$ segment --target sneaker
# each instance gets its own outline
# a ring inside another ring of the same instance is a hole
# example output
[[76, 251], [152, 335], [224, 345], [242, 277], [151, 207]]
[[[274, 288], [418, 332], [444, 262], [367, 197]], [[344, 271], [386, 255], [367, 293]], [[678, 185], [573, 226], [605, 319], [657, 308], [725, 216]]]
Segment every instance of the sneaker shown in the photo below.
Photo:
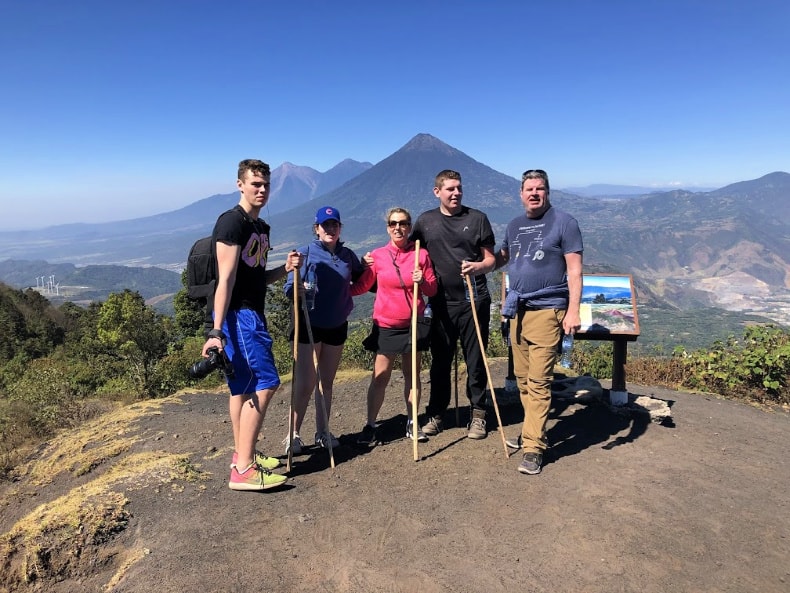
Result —
[[[417, 432], [417, 442], [428, 442], [428, 438], [422, 429], [418, 427]], [[411, 440], [413, 437], [412, 433], [413, 423], [410, 419], [407, 423], [406, 438]]]
[[423, 425], [422, 430], [423, 434], [429, 436], [435, 436], [439, 434], [443, 429], [443, 422], [441, 417], [437, 416], [434, 416], [429, 418], [427, 422]]
[[[265, 456], [261, 451], [255, 450], [255, 462], [263, 468], [267, 470], [272, 470], [278, 468], [281, 464], [280, 460], [274, 457]], [[235, 466], [237, 462], [238, 453], [233, 451], [231, 467]]]
[[257, 463], [252, 463], [244, 472], [240, 472], [235, 464], [231, 469], [229, 484], [229, 488], [233, 490], [244, 491], [261, 491], [281, 486], [287, 481], [287, 477], [283, 475], [274, 473], [261, 467]]
[[532, 475], [538, 474], [541, 472], [542, 460], [542, 453], [538, 452], [528, 452], [524, 454], [522, 461], [517, 469], [520, 473]]
[[316, 446], [320, 446], [322, 448], [328, 448], [328, 445], [331, 441], [331, 445], [333, 449], [338, 447], [340, 443], [336, 437], [330, 432], [326, 432], [320, 433], [316, 432], [315, 435], [315, 442]]
[[485, 412], [474, 410], [473, 412], [473, 416], [468, 426], [467, 438], [478, 440], [486, 438], [487, 434], [486, 427], [486, 421], [484, 417]]
[[364, 446], [372, 446], [376, 445], [379, 441], [375, 428], [367, 424], [363, 427], [362, 431], [357, 439], [357, 444]]
[[293, 438], [293, 442], [289, 444], [289, 439], [287, 435], [283, 440], [282, 443], [285, 447], [285, 454], [287, 455], [290, 448], [293, 455], [297, 455], [301, 454], [304, 447], [304, 444], [299, 434], [294, 432]]
[[508, 448], [515, 449], [522, 449], [522, 435], [520, 435], [516, 438], [506, 439], [506, 444]]

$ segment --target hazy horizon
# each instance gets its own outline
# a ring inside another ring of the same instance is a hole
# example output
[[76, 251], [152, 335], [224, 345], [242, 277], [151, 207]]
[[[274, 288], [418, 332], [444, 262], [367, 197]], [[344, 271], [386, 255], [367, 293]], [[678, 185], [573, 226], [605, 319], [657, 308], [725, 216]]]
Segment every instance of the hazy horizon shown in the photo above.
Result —
[[63, 223], [123, 220], [174, 210], [211, 195], [234, 192], [235, 168], [241, 158], [260, 158], [275, 166], [287, 161], [325, 171], [346, 158], [378, 163], [419, 133], [428, 133], [498, 171], [517, 178], [525, 168], [546, 168], [556, 189], [604, 183], [648, 187], [719, 187], [789, 168], [790, 150], [784, 130], [790, 129], [790, 82], [783, 74], [790, 59], [785, 29], [790, 19], [790, 4], [778, 1], [690, 3], [678, 0], [654, 3], [565, 1], [561, 4], [512, 0], [486, 4], [471, 0], [448, 3], [404, 2], [385, 4], [348, 0], [342, 10], [330, 3], [260, 3], [158, 2], [110, 3], [93, 0], [72, 3], [44, 0], [7, 4], [0, 27], [0, 48], [8, 58], [0, 64], [1, 93], [0, 198], [4, 211], [0, 228], [40, 228]]

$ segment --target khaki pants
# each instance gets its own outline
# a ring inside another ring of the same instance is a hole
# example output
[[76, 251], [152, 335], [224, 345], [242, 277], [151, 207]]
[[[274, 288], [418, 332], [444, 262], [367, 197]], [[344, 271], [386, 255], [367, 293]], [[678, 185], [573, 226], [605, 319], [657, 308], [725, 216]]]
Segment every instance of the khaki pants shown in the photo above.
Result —
[[542, 452], [547, 448], [546, 433], [546, 424], [551, 403], [551, 386], [553, 379], [553, 370], [557, 357], [557, 349], [562, 333], [562, 323], [566, 310], [554, 309], [520, 311], [511, 323], [511, 344], [514, 368], [524, 413], [524, 420], [522, 428], [522, 447], [524, 452]]

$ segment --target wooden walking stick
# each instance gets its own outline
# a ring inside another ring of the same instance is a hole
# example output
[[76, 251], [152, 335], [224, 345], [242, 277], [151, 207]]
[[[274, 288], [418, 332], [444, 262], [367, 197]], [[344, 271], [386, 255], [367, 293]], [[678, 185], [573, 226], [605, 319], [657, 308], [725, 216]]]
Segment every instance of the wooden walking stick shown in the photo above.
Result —
[[329, 454], [331, 468], [334, 469], [335, 465], [331, 435], [323, 390], [321, 387], [321, 380], [318, 365], [318, 359], [315, 349], [313, 335], [307, 307], [306, 299], [302, 299], [302, 304], [306, 327], [310, 345], [313, 356], [313, 363], [315, 367], [316, 383], [316, 391], [319, 395], [318, 399], [323, 421], [327, 432], [327, 447]]
[[502, 425], [499, 409], [497, 402], [491, 374], [485, 350], [485, 345], [483, 341], [474, 298], [474, 292], [471, 281], [470, 275], [466, 273], [465, 277], [470, 299], [471, 306], [477, 335], [486, 372], [490, 392], [498, 424], [498, 429], [501, 437], [506, 459], [509, 459], [509, 453]]
[[286, 471], [291, 472], [293, 454], [292, 447], [294, 436], [294, 419], [293, 415], [295, 406], [296, 388], [298, 352], [299, 328], [299, 306], [298, 302], [300, 277], [298, 268], [294, 268], [293, 272], [294, 276], [293, 289], [293, 310], [294, 326], [293, 349], [293, 361], [291, 391], [289, 414], [289, 427]]
[[[419, 294], [419, 285], [414, 282], [413, 289], [411, 328], [412, 340], [411, 362], [412, 370], [411, 405], [412, 421], [413, 458], [415, 462], [419, 460], [418, 449], [418, 391], [417, 384], [420, 370], [417, 366], [417, 314]], [[419, 270], [420, 240], [415, 240], [414, 270]]]
[[455, 411], [455, 416], [456, 426], [460, 428], [460, 420], [458, 400], [458, 347], [456, 343], [454, 358], [454, 389]]

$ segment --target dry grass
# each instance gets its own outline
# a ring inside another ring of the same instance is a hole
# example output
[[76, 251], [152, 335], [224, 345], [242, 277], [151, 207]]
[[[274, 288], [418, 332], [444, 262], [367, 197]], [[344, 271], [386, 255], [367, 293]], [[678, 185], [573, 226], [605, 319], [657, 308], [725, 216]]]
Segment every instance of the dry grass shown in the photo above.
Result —
[[191, 463], [188, 456], [157, 451], [151, 451], [123, 456], [141, 436], [137, 422], [141, 417], [160, 413], [163, 403], [182, 403], [178, 397], [171, 397], [117, 408], [77, 429], [65, 431], [44, 446], [34, 459], [17, 469], [18, 485], [12, 497], [38, 492], [63, 472], [69, 472], [74, 476], [97, 474], [94, 478], [72, 489], [55, 499], [41, 504], [16, 522], [7, 533], [0, 535], [0, 590], [14, 591], [33, 581], [69, 577], [86, 574], [96, 566], [113, 561], [119, 565], [116, 579], [145, 553], [139, 550], [117, 550], [105, 543], [125, 528], [129, 517], [125, 507], [128, 501], [118, 485], [127, 490], [168, 483], [174, 490], [183, 489], [183, 482], [205, 479], [205, 475]]

